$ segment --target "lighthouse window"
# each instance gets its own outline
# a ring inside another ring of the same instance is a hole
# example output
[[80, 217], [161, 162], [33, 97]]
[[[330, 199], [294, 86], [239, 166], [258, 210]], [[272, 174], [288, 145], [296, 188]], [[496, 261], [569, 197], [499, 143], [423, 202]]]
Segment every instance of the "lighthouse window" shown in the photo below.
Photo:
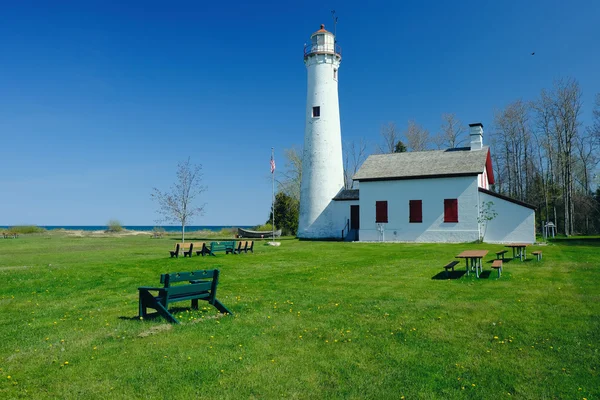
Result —
[[314, 106], [312, 110], [312, 114], [313, 118], [316, 117], [320, 117], [320, 106]]
[[333, 76], [334, 80], [337, 80], [338, 78], [338, 71], [337, 69], [333, 69]]

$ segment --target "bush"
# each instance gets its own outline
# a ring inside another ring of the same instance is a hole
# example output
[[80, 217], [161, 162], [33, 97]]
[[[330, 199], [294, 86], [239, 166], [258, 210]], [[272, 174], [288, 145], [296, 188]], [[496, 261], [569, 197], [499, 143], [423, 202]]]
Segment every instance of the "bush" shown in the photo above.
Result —
[[252, 230], [261, 231], [272, 231], [273, 229], [272, 225], [271, 223], [267, 223], [265, 224], [253, 227]]
[[166, 234], [166, 230], [162, 227], [154, 227], [152, 230], [152, 237], [157, 238], [161, 238]]
[[117, 233], [123, 231], [123, 228], [119, 220], [110, 220], [107, 225], [108, 225], [107, 230], [106, 232], [113, 233]]
[[20, 226], [13, 226], [9, 228], [8, 227], [8, 232], [11, 233], [21, 234], [40, 233], [46, 232], [46, 229], [38, 226], [32, 225], [24, 225]]
[[237, 228], [224, 228], [219, 231], [219, 236], [222, 237], [235, 237], [235, 236], [238, 232]]

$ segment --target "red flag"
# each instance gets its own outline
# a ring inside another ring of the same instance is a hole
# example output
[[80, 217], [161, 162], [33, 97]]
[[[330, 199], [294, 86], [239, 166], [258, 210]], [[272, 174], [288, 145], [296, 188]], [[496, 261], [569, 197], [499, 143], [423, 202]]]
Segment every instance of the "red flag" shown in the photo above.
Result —
[[275, 169], [276, 165], [275, 167], [275, 162], [272, 154], [270, 161], [270, 169], [272, 174], [274, 173]]

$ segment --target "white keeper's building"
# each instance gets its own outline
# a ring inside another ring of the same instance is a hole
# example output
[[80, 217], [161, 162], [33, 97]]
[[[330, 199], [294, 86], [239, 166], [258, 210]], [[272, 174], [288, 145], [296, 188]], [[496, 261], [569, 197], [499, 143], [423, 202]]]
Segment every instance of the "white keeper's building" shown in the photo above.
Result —
[[[361, 241], [412, 242], [471, 242], [483, 237], [485, 242], [498, 243], [518, 242], [523, 243], [535, 243], [535, 207], [493, 192], [489, 189], [494, 182], [490, 148], [483, 145], [483, 124], [470, 124], [470, 147], [443, 150], [372, 155], [367, 159], [353, 178], [360, 185], [358, 190], [344, 190], [340, 121], [337, 89], [341, 52], [332, 33], [325, 30], [323, 26], [311, 36], [311, 43], [305, 47], [305, 63], [308, 73], [306, 120], [298, 237], [308, 239], [341, 239]], [[487, 222], [480, 213], [487, 207], [497, 216]]]

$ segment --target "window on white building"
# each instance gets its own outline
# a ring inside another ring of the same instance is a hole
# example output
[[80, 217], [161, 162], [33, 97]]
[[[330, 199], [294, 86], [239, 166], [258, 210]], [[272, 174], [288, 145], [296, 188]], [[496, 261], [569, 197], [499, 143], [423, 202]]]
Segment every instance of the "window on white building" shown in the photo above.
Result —
[[422, 223], [422, 200], [409, 200], [409, 222], [412, 223]]
[[312, 116], [313, 118], [318, 117], [320, 117], [320, 106], [314, 106], [312, 110]]
[[444, 199], [444, 222], [449, 223], [455, 223], [459, 222], [458, 219], [458, 199]]
[[387, 201], [376, 201], [376, 223], [387, 223], [388, 221], [388, 206]]

